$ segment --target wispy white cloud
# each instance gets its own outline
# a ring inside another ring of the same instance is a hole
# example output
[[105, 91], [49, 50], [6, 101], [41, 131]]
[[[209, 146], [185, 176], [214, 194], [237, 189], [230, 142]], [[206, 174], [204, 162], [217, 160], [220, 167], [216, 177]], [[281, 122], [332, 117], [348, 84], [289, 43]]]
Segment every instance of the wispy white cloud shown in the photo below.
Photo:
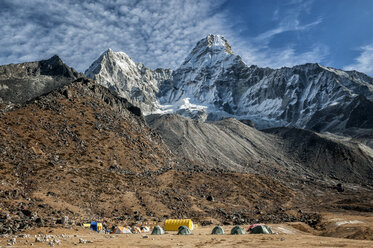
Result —
[[355, 70], [363, 72], [370, 75], [373, 75], [373, 44], [361, 47], [361, 54], [355, 59], [355, 63], [348, 65], [343, 68], [346, 70]]
[[309, 7], [309, 1], [298, 1], [296, 7], [290, 5], [289, 12], [285, 13], [278, 12], [273, 14], [278, 20], [278, 26], [259, 35], [249, 40], [243, 40], [235, 33], [234, 24], [227, 12], [220, 10], [224, 0], [207, 0], [203, 1], [195, 0], [182, 1], [176, 0], [114, 0], [110, 1], [102, 0], [93, 1], [55, 0], [1, 0], [0, 5], [0, 64], [14, 63], [44, 59], [58, 53], [66, 63], [83, 72], [102, 52], [110, 48], [116, 51], [124, 51], [137, 62], [142, 62], [147, 66], [153, 68], [159, 67], [174, 68], [178, 67], [196, 42], [210, 33], [222, 34], [229, 40], [235, 52], [241, 55], [247, 63], [273, 67], [289, 66], [301, 63], [320, 61], [327, 52], [327, 48], [320, 46], [316, 46], [309, 51], [298, 53], [290, 43], [284, 48], [273, 49], [267, 46], [268, 42], [277, 35], [284, 32], [305, 30], [317, 25], [322, 22], [321, 18], [313, 22], [304, 24], [297, 20], [302, 10]]
[[253, 64], [263, 67], [279, 68], [282, 67], [290, 67], [296, 65], [308, 63], [318, 63], [326, 58], [329, 53], [328, 47], [323, 45], [316, 45], [309, 50], [304, 52], [297, 52], [294, 48], [290, 46], [286, 48], [274, 49], [264, 49], [253, 46], [246, 46], [244, 50], [240, 51], [245, 62], [250, 65]]
[[322, 23], [322, 18], [318, 18], [317, 20], [310, 23], [304, 24], [300, 24], [299, 20], [295, 19], [291, 21], [284, 21], [280, 23], [278, 27], [272, 29], [260, 34], [259, 36], [255, 37], [255, 41], [268, 43], [275, 35], [291, 31], [299, 31], [306, 30], [321, 23]]
[[300, 19], [303, 13], [309, 13], [313, 0], [292, 0], [287, 2], [286, 8], [281, 9], [277, 7], [273, 13], [272, 19], [278, 23], [277, 26], [264, 32], [253, 38], [253, 42], [256, 42], [260, 45], [264, 46], [268, 44], [275, 36], [287, 32], [292, 32], [305, 31], [322, 23], [323, 19], [322, 17], [319, 17], [314, 21], [307, 23], [301, 23]]
[[322, 61], [329, 55], [329, 48], [324, 44], [315, 44], [307, 51], [297, 51], [294, 44], [288, 43], [285, 47], [277, 48], [272, 48], [269, 43], [278, 35], [288, 32], [305, 32], [315, 27], [323, 22], [323, 17], [318, 17], [314, 21], [306, 23], [301, 23], [301, 15], [305, 13], [309, 13], [313, 2], [312, 0], [292, 0], [287, 3], [285, 10], [283, 10], [276, 8], [271, 19], [277, 22], [276, 26], [260, 34], [245, 41], [240, 40], [236, 40], [238, 53], [241, 54], [246, 63], [267, 67], [277, 68], [285, 66], [292, 66], [300, 64], [318, 62]]
[[221, 5], [221, 1], [210, 0], [204, 1], [192, 0], [188, 1], [170, 0], [134, 1], [129, 0], [97, 1], [45, 0], [23, 1], [19, 0], [9, 1], [4, 0], [0, 4], [0, 64], [43, 59], [58, 53], [64, 61], [82, 71], [106, 49], [111, 48], [116, 51], [123, 51], [130, 55], [135, 61], [142, 62], [150, 67], [175, 67], [179, 65], [196, 41], [211, 33], [229, 33], [229, 25], [223, 12], [214, 11]]

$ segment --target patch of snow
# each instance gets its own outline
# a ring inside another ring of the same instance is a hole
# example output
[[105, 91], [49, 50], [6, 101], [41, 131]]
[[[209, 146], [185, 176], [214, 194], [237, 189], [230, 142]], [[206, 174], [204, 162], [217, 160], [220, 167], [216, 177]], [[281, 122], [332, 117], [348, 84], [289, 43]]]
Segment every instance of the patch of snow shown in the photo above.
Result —
[[290, 234], [295, 234], [295, 232], [291, 230], [287, 229], [283, 227], [277, 227], [277, 228], [281, 233]]
[[348, 221], [340, 221], [335, 223], [336, 226], [339, 226], [347, 224], [356, 224], [363, 223], [362, 221], [356, 220], [352, 220]]
[[6, 85], [0, 85], [0, 90], [5, 90], [10, 88]]
[[340, 102], [333, 102], [328, 105], [330, 106], [334, 106], [340, 104]]
[[320, 65], [318, 65], [322, 68], [326, 70], [334, 73], [342, 77], [349, 77], [348, 73], [347, 73], [344, 71], [332, 68], [327, 67]]

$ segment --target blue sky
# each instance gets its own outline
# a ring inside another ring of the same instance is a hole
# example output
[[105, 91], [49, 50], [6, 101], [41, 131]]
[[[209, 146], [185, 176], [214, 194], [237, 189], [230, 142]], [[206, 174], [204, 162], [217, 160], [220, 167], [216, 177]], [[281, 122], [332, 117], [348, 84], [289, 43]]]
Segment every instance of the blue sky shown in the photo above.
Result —
[[143, 0], [84, 1], [62, 0], [0, 0], [0, 64], [16, 63], [44, 59], [57, 54], [69, 65], [83, 72], [101, 53], [110, 48], [116, 51], [124, 51], [137, 62], [141, 62], [152, 68], [162, 67], [176, 69], [198, 41], [210, 33], [223, 35], [230, 43], [235, 53], [241, 56], [247, 64], [255, 64], [260, 66], [277, 68], [310, 62], [317, 62], [327, 66], [350, 70], [355, 69], [373, 75], [373, 0], [237, 0], [232, 1], [214, 0]]

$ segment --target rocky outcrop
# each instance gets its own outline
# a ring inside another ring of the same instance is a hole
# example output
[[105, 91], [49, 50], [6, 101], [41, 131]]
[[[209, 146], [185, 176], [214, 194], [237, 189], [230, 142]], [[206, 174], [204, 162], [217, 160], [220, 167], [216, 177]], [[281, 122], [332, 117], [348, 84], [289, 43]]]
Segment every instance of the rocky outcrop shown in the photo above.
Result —
[[5, 103], [9, 103], [18, 104], [23, 103], [41, 95], [49, 92], [62, 86], [70, 83], [81, 75], [73, 69], [64, 64], [62, 60], [56, 55], [47, 60], [44, 60], [19, 64], [12, 64], [0, 66], [0, 99]]

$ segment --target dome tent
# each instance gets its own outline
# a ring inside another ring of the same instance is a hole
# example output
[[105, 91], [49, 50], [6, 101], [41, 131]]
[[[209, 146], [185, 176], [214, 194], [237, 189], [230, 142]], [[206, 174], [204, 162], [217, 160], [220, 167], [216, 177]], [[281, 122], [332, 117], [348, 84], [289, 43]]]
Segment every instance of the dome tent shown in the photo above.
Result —
[[212, 234], [217, 235], [225, 234], [224, 233], [224, 231], [221, 226], [218, 225], [214, 227], [212, 231]]
[[250, 234], [273, 234], [273, 231], [266, 225], [259, 225], [257, 226], [256, 226], [250, 229]]
[[152, 231], [151, 235], [162, 235], [164, 234], [164, 230], [158, 225], [154, 227]]
[[233, 235], [238, 235], [245, 234], [245, 232], [243, 228], [239, 226], [234, 226], [236, 227], [232, 228], [231, 233]]
[[191, 230], [186, 226], [180, 226], [178, 230], [178, 233], [176, 234], [181, 235], [189, 235], [191, 234]]
[[112, 234], [128, 234], [132, 233], [130, 229], [131, 228], [121, 226], [117, 226], [111, 233]]

